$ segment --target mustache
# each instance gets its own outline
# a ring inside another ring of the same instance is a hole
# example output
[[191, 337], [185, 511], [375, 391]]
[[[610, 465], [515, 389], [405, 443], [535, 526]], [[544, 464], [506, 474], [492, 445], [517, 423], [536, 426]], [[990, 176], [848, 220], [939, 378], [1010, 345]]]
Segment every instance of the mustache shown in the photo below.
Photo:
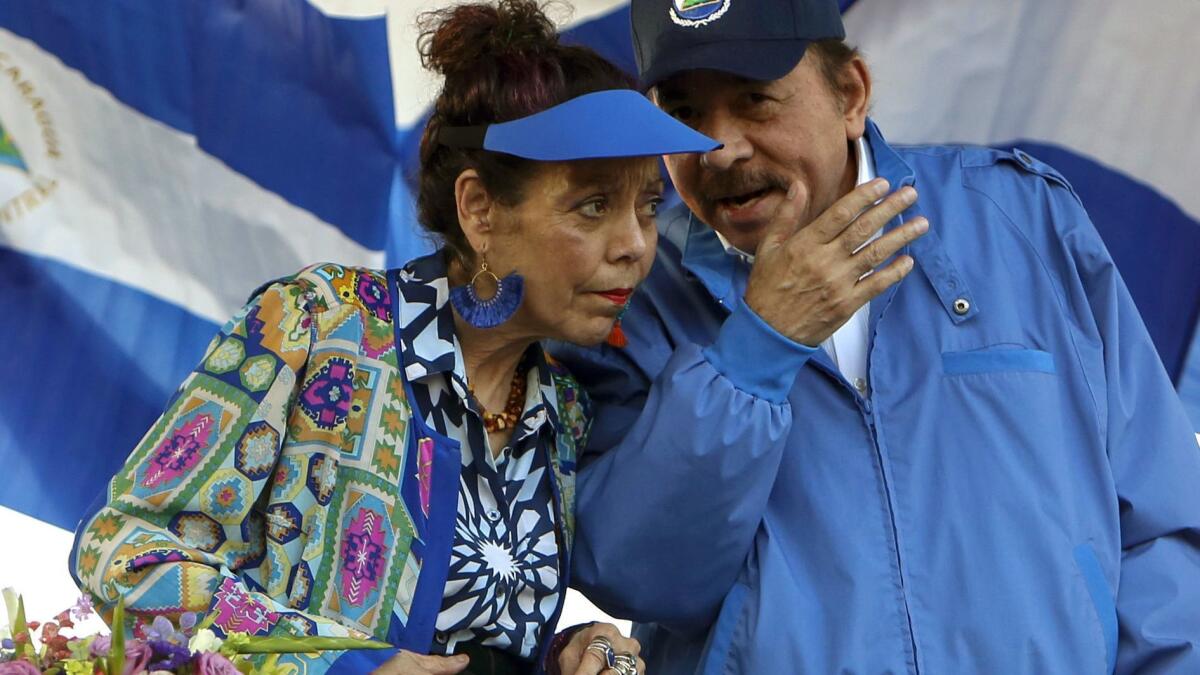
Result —
[[703, 172], [698, 183], [699, 192], [707, 202], [714, 202], [767, 189], [777, 189], [786, 192], [789, 186], [786, 179], [769, 171], [749, 169], [731, 169], [717, 172], [709, 171]]

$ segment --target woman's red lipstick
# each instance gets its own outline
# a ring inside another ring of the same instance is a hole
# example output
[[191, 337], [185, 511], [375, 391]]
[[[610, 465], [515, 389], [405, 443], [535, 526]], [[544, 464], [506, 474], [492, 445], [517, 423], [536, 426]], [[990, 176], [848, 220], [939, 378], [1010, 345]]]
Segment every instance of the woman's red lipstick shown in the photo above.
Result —
[[607, 299], [617, 305], [625, 305], [634, 290], [626, 288], [624, 289], [613, 289], [595, 292], [596, 294]]

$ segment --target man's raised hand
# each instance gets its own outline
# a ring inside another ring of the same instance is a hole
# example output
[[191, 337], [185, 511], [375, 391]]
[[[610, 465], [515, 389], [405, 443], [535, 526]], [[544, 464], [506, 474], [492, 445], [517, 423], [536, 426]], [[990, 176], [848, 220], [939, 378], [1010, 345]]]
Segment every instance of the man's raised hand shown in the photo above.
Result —
[[879, 201], [890, 187], [885, 179], [875, 179], [851, 191], [805, 227], [798, 221], [797, 186], [793, 184], [772, 225], [759, 245], [744, 298], [749, 308], [783, 335], [806, 346], [818, 346], [844, 324], [859, 308], [910, 273], [914, 261], [907, 255], [898, 256], [883, 268], [878, 267], [928, 230], [928, 221], [917, 217], [870, 242], [872, 235], [916, 201], [916, 190], [906, 186]]

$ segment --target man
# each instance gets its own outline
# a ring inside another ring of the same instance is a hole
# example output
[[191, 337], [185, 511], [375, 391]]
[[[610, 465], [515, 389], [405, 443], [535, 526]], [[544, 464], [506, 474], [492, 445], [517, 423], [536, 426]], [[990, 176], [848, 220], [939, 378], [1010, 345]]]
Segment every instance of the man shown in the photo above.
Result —
[[1200, 673], [1200, 455], [1190, 426], [1118, 273], [1072, 189], [1057, 172], [1022, 153], [963, 147], [892, 148], [867, 117], [872, 78], [863, 59], [847, 46], [835, 0], [632, 0], [633, 31], [641, 77], [659, 106], [725, 145], [706, 155], [665, 159], [684, 206], [660, 217], [659, 259], [623, 320], [628, 346], [593, 351], [563, 348], [559, 352], [590, 390], [597, 413], [579, 481], [574, 581], [608, 612], [635, 619], [653, 673]]

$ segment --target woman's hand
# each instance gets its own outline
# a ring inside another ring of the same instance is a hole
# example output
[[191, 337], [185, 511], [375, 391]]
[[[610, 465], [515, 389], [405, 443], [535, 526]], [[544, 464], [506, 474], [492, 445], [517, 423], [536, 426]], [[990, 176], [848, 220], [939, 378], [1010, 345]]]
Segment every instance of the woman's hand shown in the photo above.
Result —
[[597, 623], [582, 629], [575, 633], [559, 655], [558, 662], [561, 675], [621, 675], [621, 670], [608, 668], [603, 652], [597, 649], [589, 650], [588, 646], [599, 637], [607, 639], [616, 655], [632, 657], [636, 661], [637, 675], [645, 675], [645, 663], [640, 657], [640, 643], [634, 639], [624, 637], [614, 624]]
[[405, 650], [401, 650], [371, 673], [374, 675], [454, 675], [464, 670], [469, 663], [469, 659], [466, 655], [445, 656], [421, 655]]

